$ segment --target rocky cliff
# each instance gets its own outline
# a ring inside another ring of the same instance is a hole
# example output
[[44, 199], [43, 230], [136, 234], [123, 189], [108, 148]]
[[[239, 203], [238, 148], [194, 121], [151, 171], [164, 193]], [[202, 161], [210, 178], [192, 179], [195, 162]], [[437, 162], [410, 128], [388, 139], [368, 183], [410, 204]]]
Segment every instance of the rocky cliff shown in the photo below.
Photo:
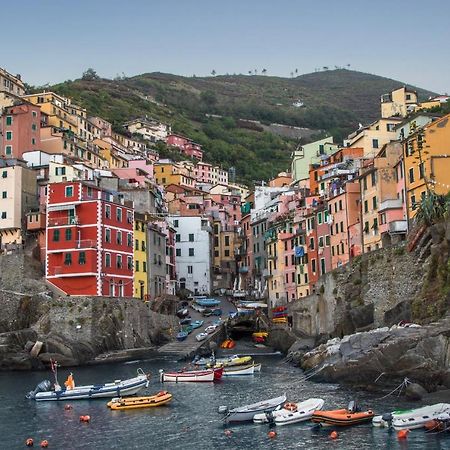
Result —
[[61, 364], [67, 366], [83, 364], [93, 360], [100, 355], [117, 351], [150, 348], [167, 340], [177, 325], [176, 317], [169, 314], [160, 314], [150, 309], [149, 304], [135, 299], [72, 297], [62, 297], [51, 292], [41, 279], [40, 266], [23, 253], [0, 257], [0, 305], [2, 312], [0, 319], [0, 369], [22, 369], [41, 368], [53, 357]]
[[[355, 259], [345, 267], [328, 274], [319, 281], [316, 293], [291, 305], [290, 312], [293, 318], [293, 331], [299, 337], [290, 350], [290, 358], [306, 370], [318, 371], [317, 376], [324, 380], [354, 383], [369, 383], [383, 374], [381, 378], [392, 380], [408, 376], [420, 381], [430, 387], [446, 383], [450, 378], [449, 353], [450, 319], [447, 315], [450, 303], [450, 264], [449, 259], [450, 237], [450, 220], [416, 232], [417, 244], [413, 251], [408, 251], [408, 245], [379, 250]], [[405, 327], [401, 325], [412, 323], [423, 326]]]

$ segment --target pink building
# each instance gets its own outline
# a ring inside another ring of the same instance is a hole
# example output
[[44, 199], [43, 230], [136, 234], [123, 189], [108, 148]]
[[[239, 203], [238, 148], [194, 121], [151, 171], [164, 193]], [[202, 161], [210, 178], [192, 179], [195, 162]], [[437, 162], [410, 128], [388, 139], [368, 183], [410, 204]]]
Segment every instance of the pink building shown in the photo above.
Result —
[[41, 116], [40, 107], [29, 103], [23, 103], [18, 105], [5, 108], [3, 115], [0, 119], [1, 126], [0, 143], [0, 155], [9, 158], [22, 158], [23, 153], [29, 151], [39, 150], [41, 146], [40, 131], [40, 126]]
[[200, 145], [185, 137], [178, 135], [172, 134], [168, 136], [166, 141], [167, 145], [178, 147], [181, 151], [185, 155], [200, 161], [203, 159], [203, 152]]

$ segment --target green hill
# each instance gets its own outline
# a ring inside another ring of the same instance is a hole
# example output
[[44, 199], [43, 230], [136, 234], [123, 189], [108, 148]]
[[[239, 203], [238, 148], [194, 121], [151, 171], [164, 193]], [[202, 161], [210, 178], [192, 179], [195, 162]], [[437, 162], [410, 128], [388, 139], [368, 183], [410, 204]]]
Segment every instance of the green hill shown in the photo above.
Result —
[[[359, 122], [367, 123], [379, 117], [379, 100], [381, 95], [405, 84], [394, 80], [364, 73], [341, 69], [312, 73], [293, 78], [284, 78], [261, 75], [229, 75], [205, 77], [185, 77], [160, 73], [151, 73], [116, 80], [98, 79], [81, 79], [62, 83], [49, 88], [59, 93], [70, 97], [88, 109], [90, 115], [98, 115], [111, 121], [118, 132], [124, 122], [135, 117], [146, 115], [171, 123], [174, 132], [183, 133], [204, 146], [206, 161], [219, 164], [227, 168], [235, 166], [239, 180], [250, 182], [265, 179], [289, 167], [290, 155], [298, 142], [269, 132], [247, 120], [259, 121], [263, 124], [278, 123], [313, 130], [305, 133], [308, 139], [328, 133], [340, 139], [357, 126]], [[434, 93], [415, 88], [423, 99]], [[174, 156], [163, 146], [159, 145], [160, 152], [164, 155]]]

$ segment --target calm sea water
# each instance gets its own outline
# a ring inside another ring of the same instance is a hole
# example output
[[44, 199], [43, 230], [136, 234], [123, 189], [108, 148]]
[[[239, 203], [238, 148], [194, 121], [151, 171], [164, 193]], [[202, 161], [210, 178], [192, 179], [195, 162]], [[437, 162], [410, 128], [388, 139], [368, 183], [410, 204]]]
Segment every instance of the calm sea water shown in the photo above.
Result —
[[[345, 407], [350, 400], [356, 399], [362, 407], [372, 408], [377, 412], [385, 412], [398, 407], [412, 406], [396, 397], [380, 400], [373, 395], [342, 389], [335, 385], [314, 383], [309, 381], [300, 384], [301, 371], [283, 362], [280, 357], [261, 357], [256, 359], [263, 363], [262, 373], [253, 377], [234, 379], [226, 379], [216, 384], [165, 384], [163, 388], [158, 380], [158, 369], [182, 368], [181, 364], [169, 358], [157, 355], [150, 361], [79, 368], [74, 371], [77, 384], [95, 383], [134, 376], [138, 367], [155, 374], [146, 393], [151, 394], [164, 389], [174, 394], [174, 399], [169, 406], [131, 411], [110, 411], [106, 406], [106, 400], [79, 401], [71, 402], [73, 409], [69, 411], [64, 410], [65, 402], [46, 402], [38, 403], [25, 399], [25, 394], [47, 375], [41, 372], [27, 373], [0, 373], [0, 449], [25, 449], [25, 438], [32, 437], [37, 448], [42, 439], [48, 439], [50, 449], [191, 449], [288, 449], [297, 448], [320, 449], [326, 448], [343, 449], [450, 449], [450, 434], [431, 435], [420, 431], [413, 431], [406, 442], [398, 442], [395, 433], [365, 425], [338, 430], [339, 438], [332, 442], [329, 437], [330, 429], [318, 431], [312, 429], [310, 423], [298, 424], [276, 428], [277, 438], [268, 439], [269, 426], [252, 424], [224, 426], [217, 411], [219, 405], [238, 406], [287, 393], [290, 400], [295, 401], [312, 397], [324, 397], [326, 409]], [[87, 414], [91, 416], [90, 424], [79, 423], [79, 416]], [[228, 436], [224, 433], [225, 429], [232, 429], [232, 435]], [[60, 382], [67, 373], [62, 369]]]

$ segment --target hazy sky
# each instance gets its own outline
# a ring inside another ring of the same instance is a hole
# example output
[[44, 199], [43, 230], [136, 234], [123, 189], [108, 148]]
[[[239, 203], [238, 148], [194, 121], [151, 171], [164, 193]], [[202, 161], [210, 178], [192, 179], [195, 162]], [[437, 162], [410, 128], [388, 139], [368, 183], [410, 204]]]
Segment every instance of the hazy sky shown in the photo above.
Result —
[[31, 84], [43, 84], [78, 78], [87, 67], [94, 67], [101, 76], [112, 77], [124, 73], [129, 76], [146, 72], [159, 71], [185, 75], [208, 75], [213, 68], [218, 73], [246, 73], [250, 70], [266, 68], [269, 74], [287, 76], [297, 67], [300, 73], [312, 72], [317, 67], [352, 64], [350, 68], [389, 77], [442, 93], [450, 91], [450, 0], [419, 1], [415, 0], [120, 0], [23, 0], [19, 3], [2, 1], [0, 8], [0, 27], [2, 44], [0, 48], [0, 66], [14, 73], [21, 73], [24, 80]]

